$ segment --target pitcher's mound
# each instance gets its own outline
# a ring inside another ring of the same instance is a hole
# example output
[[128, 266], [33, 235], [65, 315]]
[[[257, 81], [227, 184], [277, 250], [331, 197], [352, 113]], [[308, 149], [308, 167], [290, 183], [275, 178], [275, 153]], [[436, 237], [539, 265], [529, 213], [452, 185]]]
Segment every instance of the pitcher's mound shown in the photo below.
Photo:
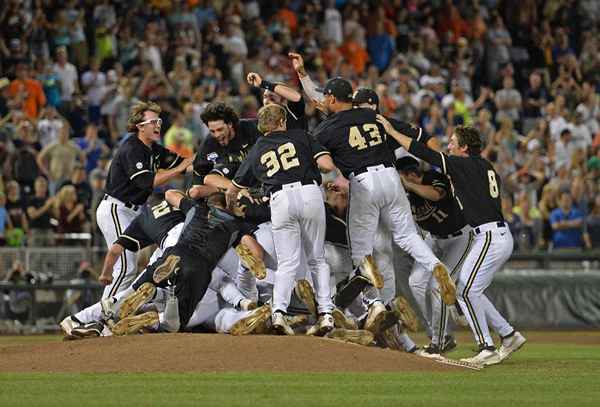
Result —
[[442, 365], [427, 359], [402, 352], [344, 343], [335, 340], [311, 337], [250, 336], [236, 337], [213, 334], [149, 334], [124, 337], [97, 338], [78, 341], [14, 346], [0, 348], [0, 372], [81, 372], [101, 373], [112, 372], [267, 372], [359, 372], [438, 371], [463, 370], [457, 367]]

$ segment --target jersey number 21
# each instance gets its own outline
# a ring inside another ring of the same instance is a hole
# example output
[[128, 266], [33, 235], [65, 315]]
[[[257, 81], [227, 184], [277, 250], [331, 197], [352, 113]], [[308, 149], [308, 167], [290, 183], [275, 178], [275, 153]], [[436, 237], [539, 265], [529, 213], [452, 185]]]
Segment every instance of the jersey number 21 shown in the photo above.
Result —
[[293, 143], [287, 143], [278, 147], [276, 152], [273, 150], [268, 151], [263, 154], [260, 159], [261, 164], [265, 165], [268, 169], [266, 175], [270, 177], [277, 173], [280, 169], [287, 170], [290, 168], [296, 167], [300, 165], [298, 158], [296, 156], [296, 150]]

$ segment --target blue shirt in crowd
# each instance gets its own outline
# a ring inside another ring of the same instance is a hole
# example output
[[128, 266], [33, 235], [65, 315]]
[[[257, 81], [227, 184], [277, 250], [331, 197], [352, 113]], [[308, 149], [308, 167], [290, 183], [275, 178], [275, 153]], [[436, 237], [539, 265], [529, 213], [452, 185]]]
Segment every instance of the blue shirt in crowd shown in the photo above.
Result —
[[[582, 225], [581, 227], [558, 230], [553, 230], [553, 248], [583, 248], [582, 231]], [[554, 225], [555, 223], [567, 220], [568, 221], [580, 219], [583, 219], [583, 213], [576, 208], [572, 208], [568, 213], [563, 212], [559, 207], [551, 212], [550, 221], [551, 225]]]

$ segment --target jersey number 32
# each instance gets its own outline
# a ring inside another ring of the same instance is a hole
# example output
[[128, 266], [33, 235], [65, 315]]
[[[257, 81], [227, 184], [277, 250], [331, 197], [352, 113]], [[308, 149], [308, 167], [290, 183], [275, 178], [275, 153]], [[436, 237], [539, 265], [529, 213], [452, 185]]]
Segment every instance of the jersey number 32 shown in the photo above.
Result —
[[268, 169], [266, 174], [269, 178], [281, 169], [286, 170], [300, 165], [298, 158], [296, 156], [296, 150], [293, 143], [287, 143], [277, 147], [277, 153], [274, 149], [263, 153], [260, 159], [261, 164], [265, 165]]
[[[350, 146], [358, 150], [362, 150], [370, 146], [374, 146], [379, 144], [383, 141], [377, 125], [368, 123], [362, 126], [362, 133], [358, 126], [354, 126], [350, 128], [348, 140]], [[368, 141], [366, 137], [368, 137]]]

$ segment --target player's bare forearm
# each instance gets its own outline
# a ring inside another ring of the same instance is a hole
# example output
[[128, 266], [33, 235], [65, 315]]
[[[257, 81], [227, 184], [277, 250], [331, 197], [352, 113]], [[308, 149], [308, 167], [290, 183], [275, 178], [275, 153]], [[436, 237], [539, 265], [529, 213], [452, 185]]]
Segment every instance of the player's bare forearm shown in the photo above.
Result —
[[384, 128], [387, 134], [392, 137], [403, 147], [408, 151], [413, 140], [409, 137], [397, 131], [387, 119], [383, 115], [377, 114], [377, 120]]
[[226, 200], [228, 209], [232, 209], [237, 202], [237, 196], [241, 189], [237, 187], [232, 183], [227, 189], [225, 194], [226, 196]]
[[214, 174], [209, 174], [205, 176], [203, 181], [205, 185], [211, 186], [219, 189], [226, 190], [232, 185], [231, 180], [221, 175], [212, 173]]
[[156, 187], [164, 184], [173, 178], [177, 176], [186, 171], [189, 166], [193, 164], [194, 157], [190, 157], [185, 159], [178, 165], [174, 168], [161, 170], [155, 174], [153, 182], [153, 186]]
[[427, 200], [431, 201], [436, 202], [444, 198], [445, 193], [438, 188], [430, 185], [425, 185], [408, 182], [405, 181], [405, 188], [410, 191], [414, 193]]
[[284, 84], [276, 84], [274, 88], [275, 93], [289, 101], [294, 102], [299, 102], [302, 97], [301, 93], [296, 90]]
[[330, 172], [337, 171], [337, 168], [334, 163], [333, 160], [330, 155], [326, 153], [326, 154], [319, 156], [316, 160], [317, 164], [319, 168], [322, 173], [326, 173]]
[[208, 185], [194, 185], [188, 189], [187, 193], [189, 197], [195, 200], [207, 197], [214, 193], [219, 192], [218, 188]]
[[172, 189], [165, 192], [165, 199], [168, 203], [177, 208], [179, 208], [181, 201], [187, 196], [182, 191], [174, 189]]
[[252, 253], [255, 258], [260, 260], [262, 261], [264, 257], [264, 251], [262, 247], [252, 236], [248, 235], [244, 235], [241, 240], [241, 243], [245, 245]]

